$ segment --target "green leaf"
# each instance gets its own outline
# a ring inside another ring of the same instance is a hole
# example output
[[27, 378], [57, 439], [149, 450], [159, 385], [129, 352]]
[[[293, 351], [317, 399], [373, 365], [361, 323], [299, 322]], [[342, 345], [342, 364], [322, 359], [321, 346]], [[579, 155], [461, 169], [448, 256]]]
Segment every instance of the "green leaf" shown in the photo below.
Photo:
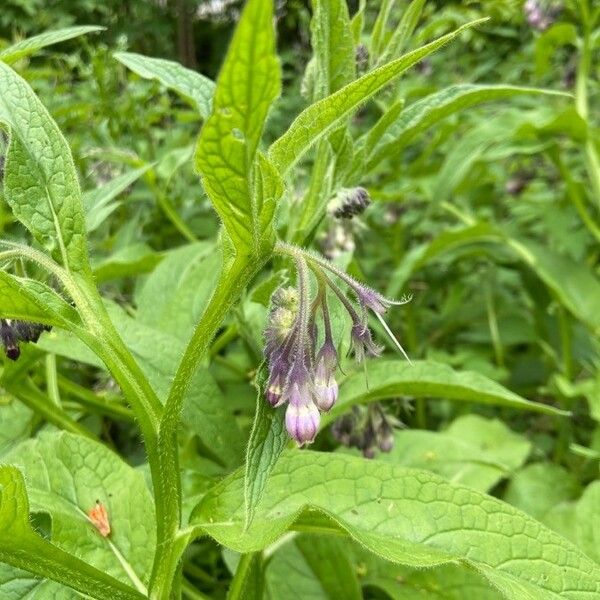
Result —
[[0, 60], [7, 64], [11, 64], [22, 58], [30, 55], [45, 47], [65, 41], [88, 33], [101, 31], [105, 28], [97, 26], [76, 26], [43, 33], [33, 37], [22, 40], [0, 51]]
[[[100, 600], [140, 600], [146, 597], [134, 589], [113, 578], [46, 540], [36, 533], [30, 524], [29, 505], [23, 476], [15, 466], [0, 465], [0, 561], [18, 569], [23, 569], [39, 577], [50, 577], [55, 581], [62, 583]], [[65, 480], [62, 485], [71, 485]]]
[[32, 434], [34, 423], [34, 416], [31, 410], [5, 392], [4, 391], [0, 397], [0, 458], [8, 452], [17, 444], [21, 441], [26, 439]]
[[457, 561], [483, 574], [510, 600], [560, 598], [593, 600], [600, 592], [600, 567], [570, 543], [525, 514], [496, 499], [463, 486], [448, 483], [436, 475], [377, 461], [306, 451], [290, 451], [283, 454], [273, 472], [250, 528], [244, 532], [243, 473], [238, 471], [218, 485], [204, 498], [194, 512], [192, 520], [200, 532], [205, 532], [226, 546], [241, 552], [256, 552], [270, 545], [289, 528], [330, 531], [344, 531], [371, 551], [388, 560], [412, 566], [428, 567]]
[[477, 19], [440, 38], [366, 74], [328, 97], [313, 104], [304, 110], [295, 120], [288, 129], [269, 149], [269, 156], [280, 172], [284, 173], [296, 163], [308, 149], [314, 145], [318, 140], [332, 131], [344, 118], [409, 68], [456, 37], [464, 30], [485, 21]]
[[80, 319], [74, 308], [70, 305], [51, 288], [41, 282], [16, 276], [0, 270], [0, 317], [32, 321], [58, 327], [68, 328], [73, 324], [80, 324]]
[[195, 325], [198, 321], [215, 287], [221, 268], [222, 259], [220, 251], [213, 242], [199, 242], [181, 247], [169, 252], [166, 256], [138, 288], [135, 297], [137, 308], [136, 320], [154, 328], [167, 332], [183, 341], [188, 341]]
[[367, 376], [361, 371], [349, 376], [340, 386], [339, 399], [331, 412], [323, 416], [324, 425], [354, 405], [401, 396], [440, 398], [501, 406], [507, 406], [512, 408], [562, 416], [570, 413], [554, 407], [526, 400], [495, 382], [480, 374], [468, 371], [458, 372], [446, 365], [430, 361], [417, 361], [411, 365], [404, 360], [373, 360], [368, 364]]
[[246, 453], [245, 469], [244, 490], [246, 517], [246, 526], [249, 526], [252, 521], [257, 505], [262, 496], [269, 476], [278, 459], [288, 442], [289, 438], [285, 426], [285, 407], [280, 407], [274, 410], [269, 407], [262, 392], [262, 386], [259, 385], [256, 404], [256, 411]]
[[139, 168], [125, 173], [113, 179], [106, 184], [94, 189], [84, 192], [83, 197], [83, 203], [86, 216], [87, 231], [91, 232], [98, 228], [111, 213], [118, 208], [119, 204], [112, 201], [153, 166], [149, 164]]
[[356, 65], [354, 44], [346, 0], [312, 0], [313, 12], [311, 23], [313, 52], [316, 62], [315, 100], [319, 100], [338, 90], [355, 79], [356, 75]]
[[[116, 455], [100, 444], [80, 436], [62, 433], [45, 433], [20, 445], [6, 459], [10, 464], [19, 467], [25, 478], [31, 511], [49, 513], [52, 523], [52, 542], [65, 551], [76, 555], [110, 576], [143, 590], [149, 579], [155, 544], [155, 520], [152, 499], [142, 474], [127, 465]], [[107, 508], [111, 531], [110, 537], [103, 537], [87, 517], [87, 513], [99, 501]]]
[[534, 463], [525, 467], [513, 475], [504, 495], [503, 499], [513, 505], [550, 525], [544, 518], [546, 514], [558, 504], [572, 500], [580, 494], [580, 486], [575, 477], [561, 466], [550, 463]]
[[504, 477], [508, 477], [524, 463], [531, 449], [531, 445], [526, 438], [514, 433], [499, 420], [489, 420], [477, 415], [467, 415], [454, 420], [447, 429], [439, 432], [419, 430], [403, 430], [396, 433], [394, 447], [389, 454], [381, 454], [381, 460], [405, 466], [431, 471], [454, 483], [459, 483], [483, 492], [490, 490]]
[[249, 248], [258, 244], [263, 233], [260, 213], [254, 198], [254, 162], [268, 110], [280, 91], [280, 68], [275, 49], [275, 36], [273, 24], [273, 4], [271, 0], [249, 0], [246, 4], [232, 40], [218, 79], [213, 105], [213, 111], [202, 129], [196, 153], [196, 167], [202, 177], [203, 185], [235, 246]]
[[51, 246], [54, 254], [68, 271], [77, 271], [89, 276], [89, 268], [84, 215], [78, 178], [69, 147], [54, 121], [26, 82], [9, 67], [0, 62], [0, 121], [10, 128], [10, 143], [7, 156], [4, 183], [4, 194], [15, 215], [31, 232], [40, 243]]
[[363, 588], [377, 588], [383, 591], [393, 600], [428, 600], [431, 593], [436, 600], [499, 600], [503, 597], [498, 591], [493, 589], [484, 578], [464, 565], [451, 564], [425, 569], [412, 568], [386, 561], [366, 550], [357, 543], [348, 541], [349, 546], [356, 571], [359, 575]]
[[576, 537], [578, 542], [578, 546], [589, 556], [600, 564], [600, 481], [595, 481], [588, 486], [577, 504], [575, 512], [576, 524]]
[[385, 48], [379, 62], [385, 64], [395, 57], [399, 56], [404, 49], [411, 37], [417, 25], [423, 10], [426, 0], [413, 0], [403, 13], [402, 17]]
[[[397, 119], [391, 121], [386, 113], [379, 119], [387, 124], [384, 133], [380, 132], [378, 142], [368, 150], [366, 170], [371, 170], [386, 157], [395, 156], [416, 136], [445, 118], [462, 110], [484, 103], [522, 95], [566, 95], [559, 92], [534, 88], [500, 85], [484, 85], [461, 84], [449, 87], [412, 104], [403, 111]], [[379, 123], [374, 126], [382, 129]]]
[[585, 265], [577, 263], [545, 246], [540, 245], [535, 242], [523, 239], [509, 238], [508, 243], [552, 291], [563, 305], [594, 332], [600, 335], [600, 310], [598, 310], [598, 298], [600, 298], [600, 281]]
[[181, 95], [195, 107], [203, 119], [207, 119], [211, 111], [213, 94], [216, 86], [213, 81], [201, 74], [186, 68], [176, 62], [162, 59], [148, 57], [140, 54], [124, 52], [116, 52], [113, 57], [142, 78], [157, 80], [163, 85]]
[[379, 56], [383, 50], [388, 32], [388, 22], [390, 18], [391, 12], [396, 0], [382, 0], [381, 5], [376, 18], [371, 36], [371, 53], [375, 58]]
[[301, 535], [283, 545], [269, 561], [265, 574], [265, 590], [267, 600], [302, 600], [310, 598], [312, 600], [363, 600], [355, 568], [347, 548], [348, 544], [346, 540], [332, 536], [318, 535]]

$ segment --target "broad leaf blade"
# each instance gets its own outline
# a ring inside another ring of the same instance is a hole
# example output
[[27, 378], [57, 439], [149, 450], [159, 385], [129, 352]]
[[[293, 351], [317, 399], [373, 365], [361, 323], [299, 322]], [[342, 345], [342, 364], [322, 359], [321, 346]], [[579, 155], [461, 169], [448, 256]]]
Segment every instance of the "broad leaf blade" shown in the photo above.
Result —
[[196, 155], [196, 166], [202, 177], [203, 184], [235, 247], [249, 248], [256, 244], [263, 232], [259, 222], [259, 214], [254, 202], [253, 167], [266, 116], [271, 104], [280, 92], [280, 69], [275, 50], [275, 36], [273, 24], [273, 6], [271, 0], [249, 0], [245, 7], [235, 32], [218, 79], [213, 105], [213, 111], [202, 129]]
[[434, 475], [381, 462], [307, 451], [291, 451], [283, 454], [274, 470], [252, 525], [244, 532], [243, 473], [239, 471], [215, 487], [203, 500], [195, 511], [192, 520], [199, 530], [208, 533], [219, 542], [240, 552], [253, 552], [265, 548], [295, 523], [298, 528], [317, 526], [342, 529], [374, 553], [393, 562], [423, 567], [459, 561], [483, 573], [511, 600], [556, 598], [594, 600], [600, 592], [600, 567], [569, 542], [526, 515], [499, 500], [465, 487], [448, 483]]
[[430, 361], [418, 361], [411, 364], [401, 360], [380, 360], [369, 363], [367, 378], [362, 371], [352, 375], [340, 385], [339, 401], [323, 420], [325, 424], [354, 405], [404, 395], [414, 397], [442, 398], [508, 407], [554, 415], [565, 415], [570, 414], [554, 407], [526, 400], [497, 383], [478, 373], [468, 371], [458, 372], [446, 365]]
[[[43, 434], [20, 445], [5, 459], [19, 468], [25, 477], [31, 511], [48, 513], [52, 521], [52, 542], [66, 551], [77, 555], [98, 569], [132, 586], [147, 584], [151, 569], [155, 543], [154, 509], [151, 496], [142, 473], [125, 464], [119, 457], [97, 442], [75, 435], [63, 432]], [[95, 506], [97, 500], [107, 508], [111, 532], [110, 537], [103, 537], [89, 520], [86, 513]]]
[[0, 120], [10, 128], [10, 143], [7, 157], [4, 184], [5, 197], [16, 216], [42, 244], [52, 244], [53, 253], [67, 270], [82, 272], [89, 275], [89, 268], [84, 215], [78, 178], [69, 147], [56, 124], [28, 84], [9, 67], [0, 62]]
[[409, 68], [456, 37], [463, 31], [484, 21], [478, 20], [467, 24], [448, 34], [434, 41], [366, 74], [328, 97], [310, 106], [299, 115], [284, 134], [270, 147], [269, 156], [280, 171], [284, 173], [296, 163], [306, 151], [321, 138], [329, 133], [349, 114]]
[[0, 61], [11, 64], [22, 58], [30, 55], [45, 47], [59, 43], [88, 33], [101, 31], [105, 28], [97, 26], [77, 26], [46, 32], [18, 42], [0, 51]]
[[[370, 170], [385, 158], [396, 154], [410, 142], [417, 135], [447, 117], [455, 113], [483, 103], [509, 98], [521, 95], [564, 95], [563, 93], [550, 90], [505, 85], [467, 84], [460, 84], [445, 89], [416, 102], [405, 108], [398, 118], [391, 121], [386, 113], [379, 121], [385, 122], [387, 126], [384, 132], [380, 132], [377, 144], [368, 148], [367, 169]], [[382, 129], [379, 123], [374, 126]]]
[[23, 476], [15, 466], [0, 465], [0, 561], [19, 569], [23, 569], [40, 577], [50, 577], [54, 580], [99, 600], [139, 600], [146, 597], [130, 587], [104, 573], [46, 540], [35, 533], [29, 522], [29, 503]]
[[211, 111], [213, 94], [216, 86], [213, 81], [201, 74], [186, 68], [176, 62], [163, 59], [154, 58], [135, 53], [123, 52], [114, 53], [114, 58], [138, 75], [146, 79], [153, 79], [158, 81], [163, 85], [179, 94], [187, 100], [196, 108], [203, 119], [207, 119]]

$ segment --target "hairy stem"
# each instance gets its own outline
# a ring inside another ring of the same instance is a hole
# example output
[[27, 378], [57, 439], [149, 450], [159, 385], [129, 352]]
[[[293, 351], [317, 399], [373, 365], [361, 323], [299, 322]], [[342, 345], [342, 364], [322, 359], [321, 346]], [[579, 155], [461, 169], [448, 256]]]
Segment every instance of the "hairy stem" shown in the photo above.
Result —
[[179, 532], [181, 515], [181, 495], [176, 434], [184, 399], [194, 374], [200, 362], [206, 354], [210, 344], [228, 312], [240, 296], [253, 277], [268, 259], [268, 254], [258, 256], [252, 255], [239, 255], [230, 263], [224, 266], [213, 294], [190, 340], [177, 370], [164, 410], [160, 425], [157, 449], [157, 455], [160, 466], [159, 494], [156, 498], [158, 516], [158, 506], [162, 506], [158, 530], [158, 542], [150, 585], [150, 598], [157, 600], [169, 598], [178, 563], [187, 542], [187, 536], [182, 537]]

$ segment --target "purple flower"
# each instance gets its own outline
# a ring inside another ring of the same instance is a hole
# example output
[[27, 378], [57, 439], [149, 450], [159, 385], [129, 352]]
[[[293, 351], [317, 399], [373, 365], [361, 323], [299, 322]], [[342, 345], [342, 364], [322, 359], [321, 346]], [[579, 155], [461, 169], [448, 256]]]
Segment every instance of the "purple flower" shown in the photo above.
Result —
[[311, 443], [314, 439], [318, 430], [320, 419], [319, 410], [313, 400], [308, 371], [304, 366], [297, 364], [293, 367], [286, 390], [286, 398], [288, 402], [285, 418], [286, 428], [290, 436], [300, 445]]
[[327, 339], [317, 355], [315, 363], [316, 364], [314, 381], [315, 401], [319, 409], [325, 412], [329, 411], [336, 401], [338, 396], [338, 385], [334, 376], [338, 362], [337, 353], [331, 341]]

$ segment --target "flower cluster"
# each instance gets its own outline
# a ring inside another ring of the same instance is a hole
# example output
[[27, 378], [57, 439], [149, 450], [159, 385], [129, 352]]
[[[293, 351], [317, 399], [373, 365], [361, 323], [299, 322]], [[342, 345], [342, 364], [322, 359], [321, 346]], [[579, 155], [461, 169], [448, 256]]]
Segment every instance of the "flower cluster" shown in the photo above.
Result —
[[39, 324], [26, 321], [18, 320], [0, 319], [0, 340], [4, 348], [6, 356], [13, 361], [18, 359], [20, 355], [20, 351], [19, 342], [37, 342], [42, 332], [46, 330], [50, 330], [49, 326]]
[[389, 452], [394, 448], [394, 427], [402, 426], [401, 422], [386, 413], [380, 403], [372, 403], [368, 407], [354, 406], [352, 411], [336, 420], [332, 426], [331, 431], [335, 439], [345, 446], [354, 447], [362, 451], [364, 458], [374, 458], [376, 451]]
[[524, 6], [524, 10], [527, 21], [531, 27], [540, 31], [546, 30], [555, 20], [561, 10], [560, 4], [556, 2], [550, 2], [542, 0], [526, 0]]
[[366, 189], [361, 187], [357, 187], [345, 191], [341, 198], [341, 204], [335, 209], [334, 214], [335, 218], [352, 219], [354, 216], [362, 214], [371, 202], [370, 197]]
[[[285, 419], [287, 431], [300, 445], [314, 441], [320, 422], [320, 413], [331, 410], [338, 397], [338, 386], [335, 376], [338, 366], [338, 355], [333, 337], [327, 296], [332, 294], [348, 313], [352, 322], [351, 331], [351, 351], [360, 363], [367, 356], [376, 357], [382, 349], [374, 343], [367, 320], [369, 310], [375, 314], [404, 356], [409, 359], [381, 316], [391, 304], [402, 304], [408, 300], [394, 302], [361, 284], [323, 258], [286, 244], [278, 244], [278, 250], [294, 259], [297, 275], [297, 288], [279, 288], [272, 297], [269, 320], [265, 333], [265, 354], [268, 364], [268, 379], [265, 392], [266, 400], [274, 407], [287, 404]], [[331, 276], [339, 280], [352, 291], [354, 298], [350, 300]], [[316, 293], [312, 293], [310, 272], [317, 282]]]

